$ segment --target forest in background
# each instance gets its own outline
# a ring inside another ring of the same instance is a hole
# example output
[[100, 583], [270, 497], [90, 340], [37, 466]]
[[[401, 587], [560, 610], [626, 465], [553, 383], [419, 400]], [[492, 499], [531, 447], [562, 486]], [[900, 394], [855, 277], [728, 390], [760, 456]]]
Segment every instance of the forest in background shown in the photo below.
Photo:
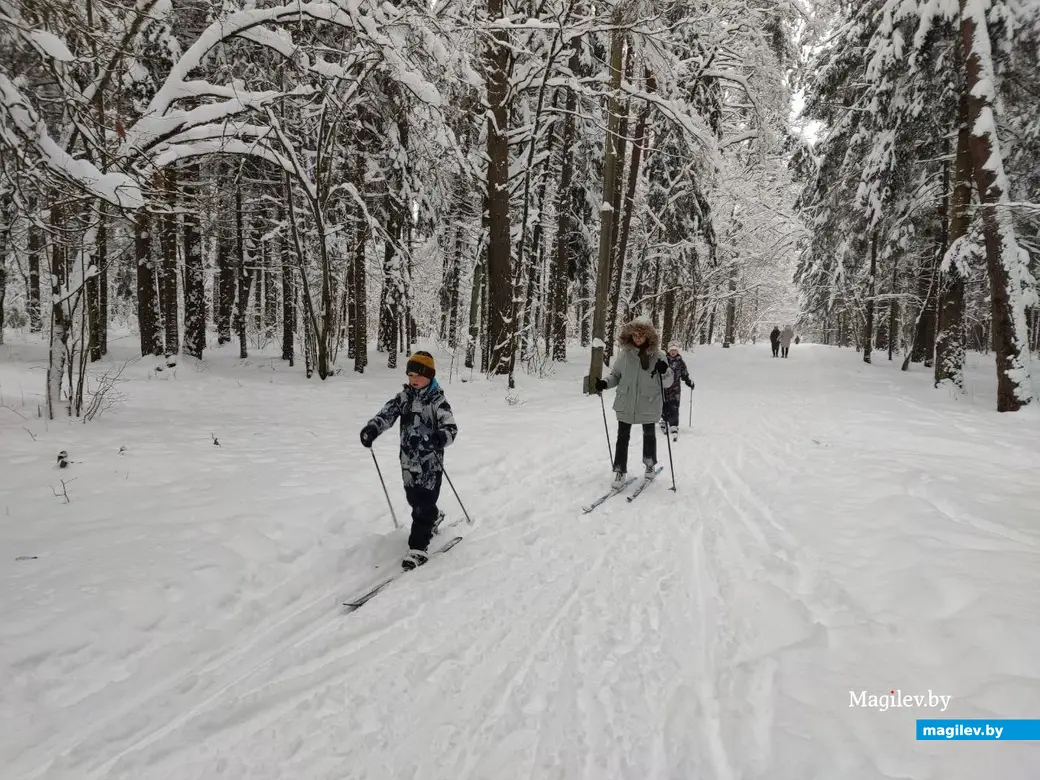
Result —
[[[437, 341], [465, 366], [489, 375], [545, 374], [573, 342], [589, 349], [590, 382], [611, 362], [619, 323], [642, 314], [685, 345], [750, 341], [791, 320], [805, 339], [857, 348], [867, 362], [878, 349], [934, 369], [937, 384], [959, 383], [964, 349], [995, 350], [1000, 411], [1012, 411], [1028, 401], [1028, 357], [1040, 338], [1036, 292], [1040, 163], [1040, 13], [1024, 0], [868, 0], [704, 0], [681, 2], [373, 2], [358, 0], [300, 3], [230, 0], [0, 0], [0, 324], [48, 335], [47, 413], [81, 416], [90, 405], [89, 365], [106, 355], [110, 327], [138, 333], [141, 353], [174, 364], [180, 352], [199, 360], [212, 345], [236, 344], [241, 355], [276, 341], [286, 361], [321, 379], [380, 360], [394, 368], [419, 337]], [[794, 99], [803, 103], [808, 133], [791, 114]]]

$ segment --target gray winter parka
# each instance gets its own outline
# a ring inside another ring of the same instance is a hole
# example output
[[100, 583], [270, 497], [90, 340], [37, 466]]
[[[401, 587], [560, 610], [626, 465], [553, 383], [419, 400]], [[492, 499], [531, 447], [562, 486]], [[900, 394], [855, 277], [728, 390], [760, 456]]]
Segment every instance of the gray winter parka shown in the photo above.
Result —
[[[660, 348], [660, 337], [650, 323], [637, 322], [625, 324], [619, 335], [620, 351], [606, 381], [608, 388], [618, 388], [613, 408], [619, 421], [633, 425], [655, 424], [661, 419], [663, 402], [662, 391], [662, 378], [655, 373], [655, 366], [658, 360], [666, 360], [667, 356]], [[639, 351], [630, 338], [637, 331], [642, 331], [647, 340], [648, 366], [645, 370], [641, 365]], [[670, 367], [663, 376], [663, 388], [668, 389], [675, 380]]]

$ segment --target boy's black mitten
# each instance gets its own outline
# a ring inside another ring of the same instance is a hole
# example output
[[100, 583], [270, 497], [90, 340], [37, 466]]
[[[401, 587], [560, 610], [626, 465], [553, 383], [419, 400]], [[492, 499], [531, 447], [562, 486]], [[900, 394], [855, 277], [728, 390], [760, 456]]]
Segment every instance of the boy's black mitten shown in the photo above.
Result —
[[691, 390], [695, 388], [695, 385], [692, 379], [689, 379], [685, 380], [686, 385], [691, 389]]
[[363, 446], [367, 448], [371, 448], [372, 444], [379, 434], [378, 430], [373, 424], [367, 424], [362, 430], [360, 434], [360, 439]]
[[598, 379], [595, 384], [595, 389], [597, 393], [601, 393], [604, 390], [608, 389], [608, 384], [606, 380], [602, 379]]

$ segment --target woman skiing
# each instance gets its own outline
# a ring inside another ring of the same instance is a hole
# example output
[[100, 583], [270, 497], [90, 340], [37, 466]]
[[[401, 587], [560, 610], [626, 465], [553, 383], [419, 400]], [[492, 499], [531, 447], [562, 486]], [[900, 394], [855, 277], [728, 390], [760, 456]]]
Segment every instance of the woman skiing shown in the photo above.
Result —
[[660, 335], [648, 319], [639, 318], [622, 326], [618, 338], [620, 350], [608, 378], [597, 380], [595, 388], [597, 393], [617, 386], [614, 408], [619, 422], [614, 462], [614, 488], [619, 487], [625, 483], [627, 471], [627, 459], [632, 425], [643, 425], [643, 461], [646, 467], [645, 475], [648, 479], [654, 476], [656, 463], [656, 426], [662, 412], [662, 390], [672, 386], [673, 376], [660, 346]]
[[[672, 436], [673, 441], [677, 441], [681, 395], [681, 384], [677, 381], [673, 381], [672, 385], [664, 392], [661, 426], [663, 432]], [[668, 346], [667, 360], [674, 379], [680, 380], [692, 390], [695, 385], [689, 375], [687, 367], [680, 353], [680, 345], [673, 341]]]

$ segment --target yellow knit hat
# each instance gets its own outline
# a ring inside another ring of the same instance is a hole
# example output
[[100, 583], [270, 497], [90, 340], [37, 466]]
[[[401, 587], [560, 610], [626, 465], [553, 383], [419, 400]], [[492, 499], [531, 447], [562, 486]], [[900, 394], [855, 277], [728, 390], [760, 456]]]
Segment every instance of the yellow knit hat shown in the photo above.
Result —
[[434, 357], [429, 353], [424, 351], [418, 351], [409, 357], [406, 367], [406, 373], [414, 373], [420, 376], [426, 377], [432, 380], [436, 373]]

